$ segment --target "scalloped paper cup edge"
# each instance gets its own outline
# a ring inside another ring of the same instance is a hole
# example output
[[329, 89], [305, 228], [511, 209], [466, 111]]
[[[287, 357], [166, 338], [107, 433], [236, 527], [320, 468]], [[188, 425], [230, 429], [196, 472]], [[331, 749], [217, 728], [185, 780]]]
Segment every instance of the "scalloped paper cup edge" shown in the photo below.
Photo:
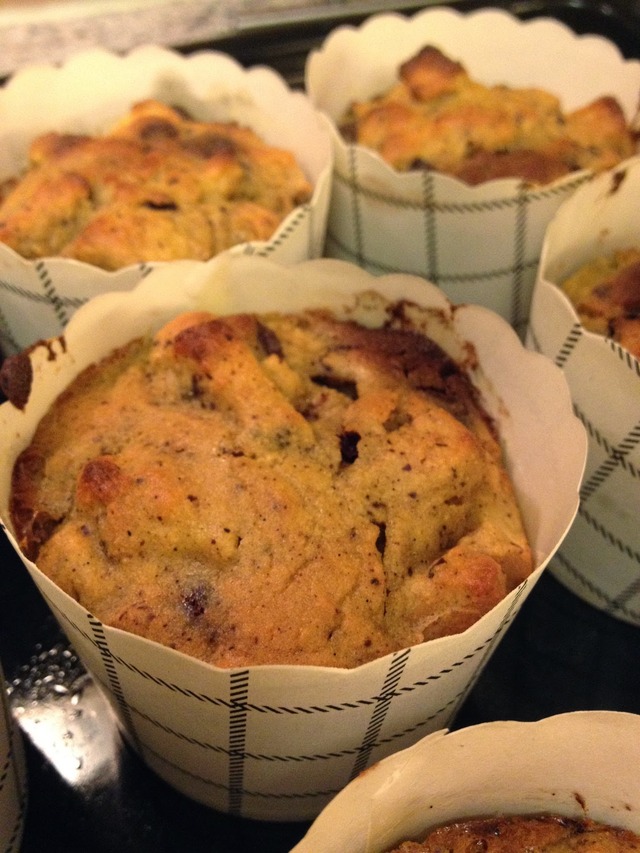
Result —
[[580, 711], [557, 715], [535, 722], [492, 722], [454, 731], [434, 733], [406, 750], [380, 762], [344, 789], [317, 819], [301, 842], [296, 845], [291, 853], [383, 853], [404, 840], [419, 838], [431, 827], [461, 819], [495, 815], [553, 813], [576, 818], [587, 817], [640, 833], [640, 717], [630, 713], [602, 711]]
[[[261, 65], [246, 69], [225, 53], [205, 50], [186, 56], [167, 48], [144, 44], [122, 56], [100, 48], [82, 51], [59, 66], [48, 64], [29, 65], [14, 74], [0, 92], [0, 175], [6, 177], [17, 173], [25, 165], [27, 146], [36, 135], [52, 130], [100, 134], [127, 112], [133, 102], [150, 96], [178, 105], [206, 120], [237, 121], [253, 128], [265, 141], [293, 152], [313, 185], [313, 198], [290, 213], [269, 240], [239, 244], [226, 251], [231, 254], [245, 253], [268, 256], [283, 263], [294, 263], [322, 255], [329, 206], [333, 155], [327, 118], [315, 110], [304, 93], [292, 90], [277, 72]], [[78, 306], [99, 293], [128, 290], [153, 268], [173, 262], [156, 262], [152, 259], [111, 272], [80, 261], [52, 258], [32, 261], [24, 259], [6, 245], [0, 243], [0, 292], [3, 302], [0, 318], [0, 341], [7, 352], [16, 352], [40, 339], [59, 335]]]
[[577, 518], [550, 566], [551, 572], [580, 598], [621, 620], [640, 626], [640, 570], [638, 560], [640, 545], [637, 514], [640, 503], [640, 483], [636, 473], [640, 467], [640, 437], [638, 433], [638, 401], [640, 397], [640, 363], [631, 354], [607, 338], [584, 329], [568, 297], [557, 284], [594, 257], [609, 254], [615, 250], [640, 245], [640, 229], [636, 214], [637, 198], [640, 191], [640, 156], [609, 172], [594, 178], [559, 208], [547, 231], [538, 275], [534, 290], [526, 345], [563, 365], [576, 410], [587, 427], [588, 451], [581, 506]]
[[[566, 111], [583, 105], [602, 94], [615, 94], [631, 122], [637, 114], [640, 85], [640, 60], [626, 60], [614, 43], [596, 34], [578, 35], [560, 21], [545, 17], [522, 21], [505, 10], [487, 8], [468, 13], [444, 7], [423, 10], [410, 17], [395, 13], [374, 14], [359, 26], [339, 25], [308, 58], [305, 71], [306, 88], [312, 102], [331, 122], [335, 160], [332, 199], [328, 223], [327, 254], [353, 261], [376, 273], [403, 271], [419, 274], [437, 283], [454, 302], [476, 302], [495, 310], [524, 334], [536, 268], [546, 226], [560, 203], [590, 176], [587, 171], [574, 173], [543, 187], [527, 187], [515, 179], [498, 179], [474, 187], [439, 172], [399, 173], [364, 146], [346, 144], [337, 128], [337, 121], [351, 100], [370, 97], [386, 89], [396, 78], [398, 64], [429, 42], [463, 63], [472, 77], [488, 84], [540, 87], [557, 94]], [[333, 86], [333, 68], [339, 67], [342, 86]]]
[[[41, 346], [31, 353], [34, 375], [32, 394], [24, 413], [7, 404], [0, 406], [0, 427], [7, 438], [6, 464], [0, 471], [0, 511], [13, 544], [7, 510], [11, 465], [54, 398], [82, 368], [134, 336], [156, 328], [183, 309], [204, 308], [222, 314], [238, 311], [294, 311], [321, 305], [351, 317], [356, 294], [374, 290], [387, 300], [408, 299], [426, 307], [427, 332], [455, 357], [464, 357], [471, 341], [482, 367], [472, 374], [488, 411], [497, 419], [538, 568], [528, 579], [465, 633], [428, 642], [349, 671], [318, 667], [250, 667], [243, 671], [217, 669], [166, 648], [102, 624], [52, 584], [23, 556], [24, 562], [82, 658], [107, 693], [129, 737], [147, 763], [183, 793], [223, 811], [270, 820], [309, 819], [350, 779], [367, 765], [449, 722], [574, 519], [586, 448], [584, 430], [573, 414], [563, 373], [542, 356], [525, 350], [513, 331], [499, 316], [473, 305], [453, 309], [439, 290], [420, 279], [400, 275], [377, 279], [351, 265], [326, 259], [284, 267], [265, 259], [229, 255], [203, 264], [186, 261], [154, 272], [130, 293], [99, 296], [75, 314], [65, 334], [65, 350], [54, 342], [55, 359]], [[355, 319], [379, 324], [385, 317], [378, 298], [367, 302]], [[243, 748], [228, 754], [230, 731], [239, 725], [237, 717], [242, 717]], [[380, 730], [373, 736], [373, 719]]]

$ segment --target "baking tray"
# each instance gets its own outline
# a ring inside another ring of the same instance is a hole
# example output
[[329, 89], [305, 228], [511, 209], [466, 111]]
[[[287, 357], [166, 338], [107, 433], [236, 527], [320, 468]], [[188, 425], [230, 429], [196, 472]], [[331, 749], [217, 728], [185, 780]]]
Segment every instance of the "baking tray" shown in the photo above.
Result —
[[[201, 851], [287, 853], [304, 834], [307, 823], [264, 823], [225, 816], [185, 799], [150, 772], [122, 740], [109, 710], [4, 536], [0, 533], [0, 657], [7, 681], [11, 709], [21, 728], [26, 752], [29, 789], [22, 853], [197, 853]], [[455, 719], [452, 729], [496, 719], [532, 720], [566, 711], [602, 709], [640, 713], [640, 629], [611, 617], [573, 596], [551, 576], [543, 574]], [[354, 23], [389, 4], [352, 2], [300, 5], [245, 3], [232, 28], [173, 46], [188, 52], [208, 47], [228, 51], [245, 65], [264, 63], [275, 67], [294, 87], [302, 85], [305, 57], [337, 23]], [[523, 0], [491, 4], [505, 8], [524, 19], [545, 14], [562, 20], [578, 32], [600, 33], [615, 42], [626, 57], [640, 57], [640, 2], [594, 2]], [[471, 1], [446, 4], [466, 11], [488, 5]], [[410, 13], [425, 4], [397, 3], [392, 7]]]

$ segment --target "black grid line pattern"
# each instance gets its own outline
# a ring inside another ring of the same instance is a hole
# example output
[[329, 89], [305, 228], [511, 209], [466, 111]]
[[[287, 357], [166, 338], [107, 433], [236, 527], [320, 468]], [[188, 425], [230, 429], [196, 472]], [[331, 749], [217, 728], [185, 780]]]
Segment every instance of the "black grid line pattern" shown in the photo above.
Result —
[[273, 237], [264, 245], [257, 247], [251, 243], [247, 243], [243, 249], [243, 253], [249, 255], [255, 255], [261, 257], [267, 257], [279, 251], [284, 244], [295, 234], [296, 234], [311, 215], [312, 210], [311, 205], [307, 203], [300, 206], [288, 221], [283, 225], [279, 229]]
[[17, 352], [20, 348], [18, 343], [11, 331], [9, 321], [0, 307], [0, 351], [1, 351], [3, 344], [9, 352]]
[[[391, 207], [404, 208], [420, 208], [420, 204], [389, 192], [383, 192], [362, 186], [357, 171], [356, 146], [349, 146], [349, 173], [342, 172], [336, 167], [333, 174], [334, 179], [362, 197], [385, 203]], [[435, 212], [458, 213], [477, 212], [499, 208], [518, 208], [522, 202], [521, 196], [515, 195], [474, 202], [432, 201], [431, 206]], [[528, 200], [533, 201], [558, 196], [564, 197], [568, 192], [572, 192], [589, 179], [588, 175], [578, 177], [567, 185], [536, 188], [528, 187], [523, 183], [522, 187]], [[428, 180], [432, 180], [433, 172], [424, 169], [424, 173]], [[434, 199], [433, 193], [428, 193], [429, 198]]]
[[[577, 320], [572, 327], [563, 344], [554, 359], [555, 364], [562, 368], [575, 350], [577, 345], [584, 333], [584, 329]], [[539, 343], [535, 346], [540, 351]]]
[[607, 339], [607, 343], [613, 351], [627, 367], [640, 377], [640, 360], [634, 356], [627, 350], [620, 346], [618, 343], [611, 339]]
[[[151, 754], [155, 759], [171, 769], [173, 776], [188, 777], [224, 797], [229, 804], [228, 813], [240, 816], [244, 813], [243, 804], [250, 798], [276, 802], [294, 799], [305, 801], [325, 800], [336, 793], [340, 787], [304, 789], [294, 795], [289, 792], [262, 790], [246, 787], [244, 780], [244, 768], [247, 762], [269, 766], [301, 765], [328, 762], [351, 757], [357, 762], [362, 754], [362, 745], [326, 752], [312, 752], [305, 754], [260, 753], [240, 748], [239, 744], [243, 743], [246, 730], [247, 703], [240, 702], [238, 712], [243, 719], [239, 726], [241, 733], [234, 732], [234, 713], [230, 714], [229, 747], [195, 738], [156, 719], [129, 702], [127, 710], [129, 719], [135, 717], [177, 741], [196, 747], [204, 752], [227, 756], [230, 769], [227, 782], [194, 774], [188, 767], [178, 765], [156, 751], [141, 737], [135, 743], [140, 754], [147, 760]], [[444, 715], [449, 719], [467, 691], [461, 691], [444, 705], [426, 715], [416, 724], [396, 731], [382, 738], [370, 739], [367, 744], [368, 756], [375, 749], [390, 747], [395, 743], [411, 737], [412, 741], [432, 731], [432, 722]], [[385, 702], [401, 695], [403, 691], [396, 691], [384, 698]], [[241, 692], [247, 689], [248, 683], [239, 688]], [[249, 673], [241, 673], [242, 681]], [[106, 689], [111, 685], [106, 685], [96, 676]], [[341, 784], [345, 784], [350, 780], [346, 777]], [[423, 687], [428, 684], [428, 679], [422, 682]]]
[[437, 230], [435, 213], [436, 201], [434, 190], [434, 185], [429, 172], [425, 171], [422, 176], [423, 196], [423, 205], [425, 221], [424, 233], [425, 237], [425, 254], [427, 261], [425, 272], [427, 279], [435, 283], [439, 282], [441, 278], [438, 265], [438, 253]]
[[[274, 802], [296, 801], [327, 799], [336, 795], [342, 786], [308, 790], [302, 790], [295, 792], [278, 792], [248, 788], [243, 791], [243, 800], [252, 799]], [[210, 789], [214, 789], [229, 796], [230, 788], [222, 782], [192, 772], [171, 762], [163, 755], [145, 746], [144, 751], [146, 756], [152, 756], [156, 761], [171, 769], [174, 773], [191, 779]], [[430, 732], [429, 724], [443, 714], [451, 711], [452, 707], [460, 697], [456, 697], [451, 703], [429, 716], [419, 725], [414, 726], [380, 741], [379, 746], [391, 744], [396, 740], [415, 734], [419, 738], [423, 729], [427, 729], [426, 733]], [[297, 756], [289, 756], [277, 757], [252, 754], [247, 754], [246, 759], [267, 761], [290, 762], [298, 763], [305, 760], [323, 760], [345, 756], [358, 755], [359, 749], [355, 748], [350, 750], [344, 750], [340, 753], [305, 757]]]
[[639, 474], [638, 470], [634, 464], [629, 462], [627, 457], [640, 445], [640, 421], [636, 424], [616, 446], [612, 446], [600, 436], [599, 432], [589, 420], [582, 415], [581, 419], [592, 437], [607, 453], [607, 458], [589, 477], [583, 484], [580, 491], [581, 502], [586, 502], [607, 480], [615, 469], [622, 469], [634, 478], [638, 478]]
[[[550, 336], [546, 326], [548, 313], [555, 305], [555, 290], [541, 283], [539, 293], [534, 294], [532, 320], [528, 335], [529, 346], [548, 356], [564, 371], [571, 390], [574, 413], [585, 428], [589, 440], [586, 473], [580, 489], [580, 502], [576, 519], [550, 564], [550, 570], [560, 581], [593, 605], [618, 618], [640, 625], [640, 547], [636, 525], [627, 521], [640, 492], [640, 422], [635, 411], [628, 404], [628, 394], [637, 392], [640, 367], [638, 360], [612, 340], [587, 335], [581, 323], [566, 314]], [[604, 407], [593, 375], [594, 365], [602, 357], [605, 385], [611, 392]], [[619, 418], [614, 416], [618, 406], [620, 410]]]
[[[374, 706], [390, 694], [384, 692], [364, 697], [356, 701], [305, 706], [289, 705], [278, 706], [252, 703], [247, 701], [239, 703], [221, 696], [212, 696], [191, 690], [139, 668], [123, 658], [114, 654], [108, 646], [103, 624], [90, 615], [91, 633], [86, 631], [55, 604], [47, 594], [40, 588], [41, 593], [61, 624], [67, 624], [67, 630], [78, 635], [97, 649], [102, 659], [107, 658], [111, 669], [118, 665], [166, 690], [214, 707], [225, 708], [229, 710], [239, 706], [245, 711], [262, 714], [289, 715], [311, 715], [353, 710], [363, 707]], [[391, 698], [412, 693], [446, 676], [488, 650], [515, 615], [516, 605], [528, 583], [526, 580], [520, 587], [509, 611], [496, 631], [480, 645], [447, 667], [392, 691]], [[111, 681], [103, 685], [111, 690]], [[92, 673], [98, 680], [100, 674]]]
[[526, 247], [528, 200], [528, 195], [524, 185], [520, 184], [517, 193], [516, 221], [514, 247], [512, 304], [511, 311], [512, 322], [515, 328], [524, 330], [528, 316], [528, 306], [525, 299], [525, 287], [524, 274], [527, 267], [526, 260]]
[[374, 274], [405, 273], [421, 276], [439, 286], [453, 302], [471, 302], [485, 305], [501, 314], [522, 335], [525, 331], [545, 227], [560, 203], [587, 179], [584, 175], [554, 186], [535, 188], [521, 182], [510, 193], [480, 194], [455, 195], [439, 174], [428, 170], [419, 173], [404, 198], [402, 189], [367, 176], [366, 162], [356, 146], [348, 146], [334, 168], [332, 197], [327, 228], [326, 254], [352, 262]]
[[[366, 265], [369, 270], [379, 275], [386, 274], [405, 273], [425, 277], [430, 281], [441, 285], [446, 284], [457, 284], [489, 282], [494, 279], [503, 277], [511, 273], [511, 267], [505, 267], [484, 273], [472, 273], [441, 274], [425, 275], [424, 271], [417, 268], [408, 269], [406, 265], [402, 266], [386, 264], [370, 258], [364, 259], [353, 251], [348, 244], [338, 238], [335, 233], [327, 233], [327, 246], [337, 252], [343, 257], [362, 266]], [[538, 257], [522, 264], [522, 272], [534, 273], [538, 266]]]
[[[574, 413], [585, 427], [590, 439], [604, 451], [607, 457], [588, 477], [581, 485], [580, 498], [583, 503], [597, 492], [598, 488], [604, 484], [614, 470], [623, 470], [636, 480], [640, 475], [638, 468], [628, 457], [640, 444], [640, 421], [632, 426], [623, 438], [614, 445], [604, 437], [598, 427], [578, 404], [573, 402]], [[580, 323], [576, 322], [562, 344], [554, 360], [559, 367], [564, 368], [575, 351], [584, 334], [584, 329]], [[614, 342], [610, 342], [614, 351], [618, 354], [625, 365], [640, 375], [638, 360]], [[539, 340], [530, 328], [530, 338], [533, 346], [538, 352], [542, 351]]]
[[65, 267], [65, 262], [54, 258], [39, 260], [7, 271], [0, 280], [0, 299], [2, 306], [0, 317], [0, 339], [5, 355], [18, 352], [39, 340], [61, 336], [73, 314], [94, 296], [105, 291], [129, 289], [134, 286], [154, 268], [153, 264], [141, 263], [114, 273], [115, 277], [105, 276], [103, 271], [89, 265]]
[[109, 691], [115, 696], [121, 713], [127, 724], [127, 729], [135, 740], [135, 728], [130, 713], [130, 707], [123, 692], [118, 675], [117, 669], [114, 662], [105, 633], [104, 627], [100, 621], [89, 615], [88, 622], [93, 634], [95, 647], [99, 650], [104, 668], [107, 675]]
[[[383, 692], [364, 697], [356, 701], [303, 706], [289, 705], [278, 706], [245, 702], [242, 706], [244, 710], [266, 715], [273, 714], [286, 716], [324, 714], [340, 711], [347, 711], [365, 707], [376, 706], [380, 701], [389, 697], [394, 698], [409, 694], [440, 680], [468, 662], [473, 660], [491, 646], [502, 626], [482, 644], [447, 667], [409, 684], [400, 687], [391, 692]], [[166, 681], [136, 667], [122, 658], [111, 654], [113, 661], [139, 676], [152, 681], [159, 686], [206, 704], [230, 709], [234, 707], [232, 701], [219, 697], [213, 697], [186, 689], [174, 683]], [[404, 664], [408, 660], [408, 654]]]
[[379, 697], [372, 715], [355, 763], [350, 778], [354, 778], [368, 766], [373, 748], [378, 741], [381, 729], [411, 652], [408, 648], [399, 654], [394, 655], [384, 680], [381, 696]]
[[[248, 789], [244, 791], [245, 797], [259, 799], [267, 801], [300, 801], [315, 797], [325, 799], [335, 796], [341, 788], [335, 787], [312, 792], [302, 791], [296, 792], [278, 793]], [[225, 793], [229, 791], [228, 786], [211, 779], [184, 769], [167, 760], [166, 756], [161, 755], [153, 750], [146, 748], [145, 753], [174, 772], [189, 778], [209, 788], [213, 788]]]
[[[292, 754], [262, 753], [246, 750], [237, 753], [242, 759], [269, 764], [304, 764], [327, 761], [347, 757], [356, 757], [362, 753], [362, 747], [357, 745], [339, 750], [300, 754]], [[232, 757], [234, 752], [231, 748], [192, 737], [160, 721], [132, 705], [131, 710], [142, 720], [173, 738], [211, 753]], [[453, 707], [462, 695], [462, 691], [448, 702], [422, 719], [419, 723], [401, 729], [376, 741], [371, 741], [371, 749], [391, 744], [419, 731]], [[232, 793], [234, 780], [231, 780], [229, 785], [225, 785], [216, 780], [212, 785]], [[311, 794], [316, 795], [322, 793], [316, 791]]]
[[246, 707], [249, 688], [249, 672], [245, 670], [240, 672], [232, 672], [230, 676], [230, 689], [231, 709], [229, 723], [229, 806], [231, 814], [241, 815], [244, 773], [244, 765], [246, 753], [247, 715]]
[[[350, 197], [352, 220], [354, 226], [355, 242], [355, 251], [352, 252], [352, 258], [357, 261], [358, 265], [363, 266], [365, 260], [362, 251], [363, 242], [362, 219], [360, 212], [360, 196], [358, 192], [352, 190], [358, 185], [356, 181], [357, 161], [354, 148], [349, 148], [349, 164], [350, 172], [353, 177], [345, 181], [349, 186], [352, 191]], [[328, 236], [332, 237], [331, 218], [328, 225]], [[340, 180], [341, 176], [338, 172], [334, 172], [333, 178]]]
[[627, 617], [640, 624], [640, 610], [635, 610], [632, 608], [628, 607], [628, 602], [632, 601], [640, 592], [640, 574], [636, 579], [629, 584], [626, 589], [616, 596], [611, 605], [611, 612], [623, 612]]
[[[31, 302], [48, 305], [52, 304], [52, 300], [51, 295], [47, 292], [43, 292], [30, 290], [13, 282], [0, 278], [0, 294], [12, 295]], [[55, 295], [55, 302], [60, 305], [63, 311], [67, 309], [75, 310], [87, 300], [85, 299], [73, 298], [58, 294]], [[40, 274], [41, 281], [43, 276], [51, 279], [46, 271]], [[42, 262], [41, 267], [45, 267]]]
[[43, 291], [48, 301], [52, 306], [57, 319], [61, 328], [66, 327], [69, 317], [69, 315], [64, 304], [58, 295], [56, 287], [45, 263], [39, 260], [35, 265], [35, 270], [42, 285]]
[[552, 563], [560, 564], [563, 573], [570, 577], [578, 587], [582, 587], [588, 594], [588, 599], [599, 602], [601, 609], [613, 615], [623, 615], [628, 621], [640, 624], [640, 610], [628, 607], [627, 602], [636, 590], [627, 590], [626, 596], [621, 596], [614, 599], [591, 579], [587, 577], [583, 571], [567, 558], [566, 554], [561, 549], [554, 555]]
[[38, 288], [30, 290], [26, 287], [4, 279], [0, 279], [0, 298], [3, 302], [3, 307], [0, 311], [0, 343], [6, 354], [18, 352], [25, 347], [26, 341], [20, 339], [15, 330], [21, 326], [20, 316], [33, 317], [34, 308], [39, 311], [42, 318], [47, 318], [43, 327], [47, 334], [37, 335], [38, 338], [61, 334], [70, 316], [88, 300], [84, 299], [66, 297], [57, 293], [45, 265], [41, 264], [37, 271]]
[[[573, 406], [574, 412], [583, 424], [592, 442], [596, 444], [606, 453], [606, 457], [582, 484], [580, 489], [581, 513], [585, 502], [595, 495], [599, 488], [603, 486], [614, 471], [621, 470], [638, 479], [638, 468], [627, 458], [640, 444], [640, 421], [635, 424], [620, 441], [613, 445], [604, 437], [598, 427], [578, 404], [574, 402]], [[580, 323], [575, 322], [553, 361], [560, 367], [565, 367], [584, 335], [584, 329]], [[613, 351], [618, 354], [624, 364], [633, 370], [637, 369], [638, 361], [625, 350], [613, 342]], [[585, 516], [591, 524], [597, 527], [610, 542], [623, 550], [631, 551], [618, 541], [586, 514]], [[540, 352], [540, 345], [533, 337], [534, 344]]]
[[[627, 471], [633, 478], [640, 479], [640, 468], [628, 459], [628, 455], [638, 442], [636, 436], [638, 428], [632, 428], [630, 441], [625, 440], [614, 447], [599, 430], [586, 416], [576, 404], [573, 411], [585, 427], [591, 441], [603, 450], [607, 457], [611, 457], [611, 461], [607, 466], [607, 472], [618, 466]], [[599, 483], [605, 481], [599, 476], [593, 487], [589, 485], [591, 478], [587, 482], [582, 484], [581, 495], [583, 499], [593, 492]]]
[[630, 558], [637, 564], [640, 572], [640, 553], [631, 547], [625, 542], [615, 535], [603, 524], [598, 519], [591, 515], [585, 507], [581, 505], [578, 511], [579, 517], [583, 519], [586, 524], [594, 530], [616, 550]]
[[519, 586], [508, 609], [492, 637], [490, 637], [482, 652], [482, 657], [477, 667], [473, 676], [468, 682], [465, 688], [461, 693], [455, 706], [452, 716], [456, 715], [459, 708], [473, 689], [490, 657], [508, 628], [519, 611], [522, 599], [530, 584], [530, 580], [527, 578]]

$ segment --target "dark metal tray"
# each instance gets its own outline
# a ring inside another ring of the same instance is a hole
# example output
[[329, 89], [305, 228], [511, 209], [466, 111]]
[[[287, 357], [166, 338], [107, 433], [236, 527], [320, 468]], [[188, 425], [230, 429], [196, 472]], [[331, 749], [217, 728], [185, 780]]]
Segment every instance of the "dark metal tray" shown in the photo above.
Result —
[[[22, 853], [197, 853], [201, 851], [285, 853], [302, 837], [308, 825], [265, 823], [226, 817], [185, 799], [152, 774], [122, 741], [105, 704], [4, 536], [0, 534], [0, 658], [8, 684], [11, 708], [23, 731], [29, 782], [29, 794]], [[603, 709], [640, 713], [640, 630], [584, 604], [547, 574], [538, 582], [453, 723], [453, 728], [499, 719], [533, 720], [565, 711]], [[226, 50], [246, 65], [269, 63], [294, 85], [301, 85], [306, 55], [337, 23], [357, 21], [385, 4], [357, 2], [302, 6], [278, 15], [246, 15], [242, 27], [222, 38], [177, 46], [187, 52], [205, 47]], [[524, 0], [496, 3], [522, 17], [549, 15], [564, 21], [576, 31], [600, 33], [616, 42], [626, 57], [640, 57], [640, 3], [623, 0], [604, 2]], [[461, 2], [447, 4], [466, 10], [490, 4]], [[413, 12], [426, 4], [395, 4], [394, 8]]]

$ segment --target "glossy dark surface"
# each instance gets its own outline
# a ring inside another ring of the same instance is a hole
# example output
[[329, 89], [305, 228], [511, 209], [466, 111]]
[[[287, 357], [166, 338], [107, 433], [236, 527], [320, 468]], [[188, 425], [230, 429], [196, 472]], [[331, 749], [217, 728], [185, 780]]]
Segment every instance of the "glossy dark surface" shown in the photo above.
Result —
[[[305, 824], [267, 824], [229, 818], [184, 799], [152, 774], [124, 744], [104, 701], [76, 657], [7, 540], [0, 534], [0, 657], [8, 684], [11, 708], [24, 733], [30, 792], [22, 853], [88, 853], [173, 853], [209, 851], [244, 853], [255, 850], [285, 853], [304, 835]], [[497, 719], [532, 720], [570, 710], [610, 709], [640, 713], [640, 630], [603, 614], [576, 598], [547, 573], [532, 592], [453, 723], [454, 728]], [[216, 44], [190, 45], [188, 49], [211, 47], [227, 50], [247, 65], [265, 62], [274, 66], [295, 85], [301, 81], [306, 52], [318, 43], [334, 24], [336, 19], [291, 24], [249, 32]], [[617, 42], [625, 56], [640, 56], [640, 9], [636, 3], [544, 3], [532, 2], [495, 3], [526, 17], [550, 13], [580, 32], [598, 32]], [[461, 9], [478, 8], [482, 3], [453, 3]]]

